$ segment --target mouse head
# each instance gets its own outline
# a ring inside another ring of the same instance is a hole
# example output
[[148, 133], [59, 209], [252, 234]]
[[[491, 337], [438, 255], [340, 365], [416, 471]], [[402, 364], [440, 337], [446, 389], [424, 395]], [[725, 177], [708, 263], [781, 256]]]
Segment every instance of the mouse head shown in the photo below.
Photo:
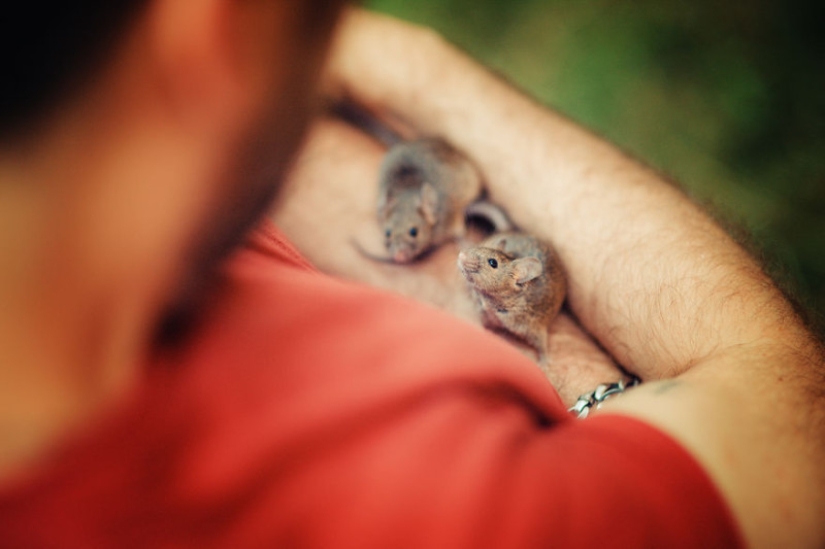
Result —
[[497, 249], [481, 246], [477, 246], [465, 250], [459, 253], [458, 260], [458, 266], [465, 278], [476, 290], [489, 294], [512, 294], [520, 292], [526, 284], [541, 276], [543, 272], [542, 263], [535, 257], [514, 258]]
[[408, 263], [430, 248], [433, 243], [433, 229], [437, 221], [436, 217], [437, 195], [433, 186], [425, 182], [420, 191], [408, 192], [399, 197], [394, 197], [379, 206], [379, 215], [383, 222], [382, 227], [384, 232], [385, 246], [390, 257], [397, 263]]

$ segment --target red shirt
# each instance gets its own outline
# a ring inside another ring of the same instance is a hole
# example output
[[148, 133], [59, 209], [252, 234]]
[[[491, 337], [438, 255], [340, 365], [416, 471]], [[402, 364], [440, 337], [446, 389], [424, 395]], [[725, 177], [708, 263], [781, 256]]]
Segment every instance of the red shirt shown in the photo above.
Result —
[[52, 452], [32, 475], [5, 482], [0, 490], [0, 548], [258, 547], [383, 548], [418, 547], [741, 547], [742, 540], [719, 493], [691, 456], [668, 436], [635, 419], [609, 415], [573, 421], [539, 369], [496, 337], [426, 305], [319, 273], [269, 226], [227, 265], [227, 279], [192, 341], [180, 354], [153, 362], [132, 396], [93, 428]]

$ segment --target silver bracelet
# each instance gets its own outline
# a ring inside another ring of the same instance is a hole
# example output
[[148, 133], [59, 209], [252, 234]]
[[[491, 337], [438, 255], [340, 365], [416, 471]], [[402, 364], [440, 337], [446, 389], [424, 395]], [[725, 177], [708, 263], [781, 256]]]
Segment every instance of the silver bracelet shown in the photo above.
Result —
[[586, 418], [589, 414], [594, 405], [596, 409], [600, 408], [602, 403], [608, 398], [616, 394], [622, 393], [628, 388], [635, 386], [641, 383], [640, 379], [636, 376], [632, 376], [630, 381], [626, 382], [623, 380], [608, 384], [601, 384], [593, 391], [580, 395], [574, 405], [567, 410], [580, 419]]

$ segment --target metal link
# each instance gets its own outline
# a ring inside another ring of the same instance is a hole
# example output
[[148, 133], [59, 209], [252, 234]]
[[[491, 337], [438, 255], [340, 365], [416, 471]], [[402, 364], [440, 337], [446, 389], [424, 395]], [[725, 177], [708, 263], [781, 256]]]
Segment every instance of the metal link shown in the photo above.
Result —
[[622, 393], [628, 388], [632, 387], [641, 383], [640, 379], [634, 376], [626, 384], [624, 380], [608, 384], [601, 384], [593, 391], [580, 395], [576, 403], [567, 410], [574, 414], [577, 418], [582, 419], [587, 417], [594, 406], [597, 410], [605, 400], [616, 394]]

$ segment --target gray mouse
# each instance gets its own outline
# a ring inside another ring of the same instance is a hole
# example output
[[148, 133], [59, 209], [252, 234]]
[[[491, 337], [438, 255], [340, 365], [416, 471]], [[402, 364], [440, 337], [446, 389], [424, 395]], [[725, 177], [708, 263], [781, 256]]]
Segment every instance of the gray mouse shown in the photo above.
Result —
[[552, 246], [532, 236], [523, 233], [510, 232], [494, 235], [477, 245], [459, 252], [458, 265], [481, 309], [482, 323], [486, 328], [512, 336], [524, 342], [536, 351], [539, 363], [543, 368], [548, 365], [547, 342], [547, 329], [559, 312], [567, 292], [567, 279], [562, 263]]
[[397, 143], [386, 153], [380, 170], [377, 214], [388, 256], [396, 263], [410, 263], [425, 253], [449, 240], [463, 237], [465, 233], [465, 210], [482, 195], [482, 181], [479, 172], [467, 158], [447, 143], [439, 139], [428, 138]]
[[515, 229], [503, 209], [483, 198], [483, 187], [481, 174], [470, 160], [443, 140], [432, 138], [405, 140], [367, 110], [353, 103], [345, 101], [329, 105], [331, 114], [375, 139], [388, 148], [380, 167], [377, 215], [387, 255], [383, 257], [368, 252], [354, 240], [352, 245], [365, 257], [379, 262], [402, 264], [413, 262], [446, 241], [464, 237], [468, 223], [485, 235]]

